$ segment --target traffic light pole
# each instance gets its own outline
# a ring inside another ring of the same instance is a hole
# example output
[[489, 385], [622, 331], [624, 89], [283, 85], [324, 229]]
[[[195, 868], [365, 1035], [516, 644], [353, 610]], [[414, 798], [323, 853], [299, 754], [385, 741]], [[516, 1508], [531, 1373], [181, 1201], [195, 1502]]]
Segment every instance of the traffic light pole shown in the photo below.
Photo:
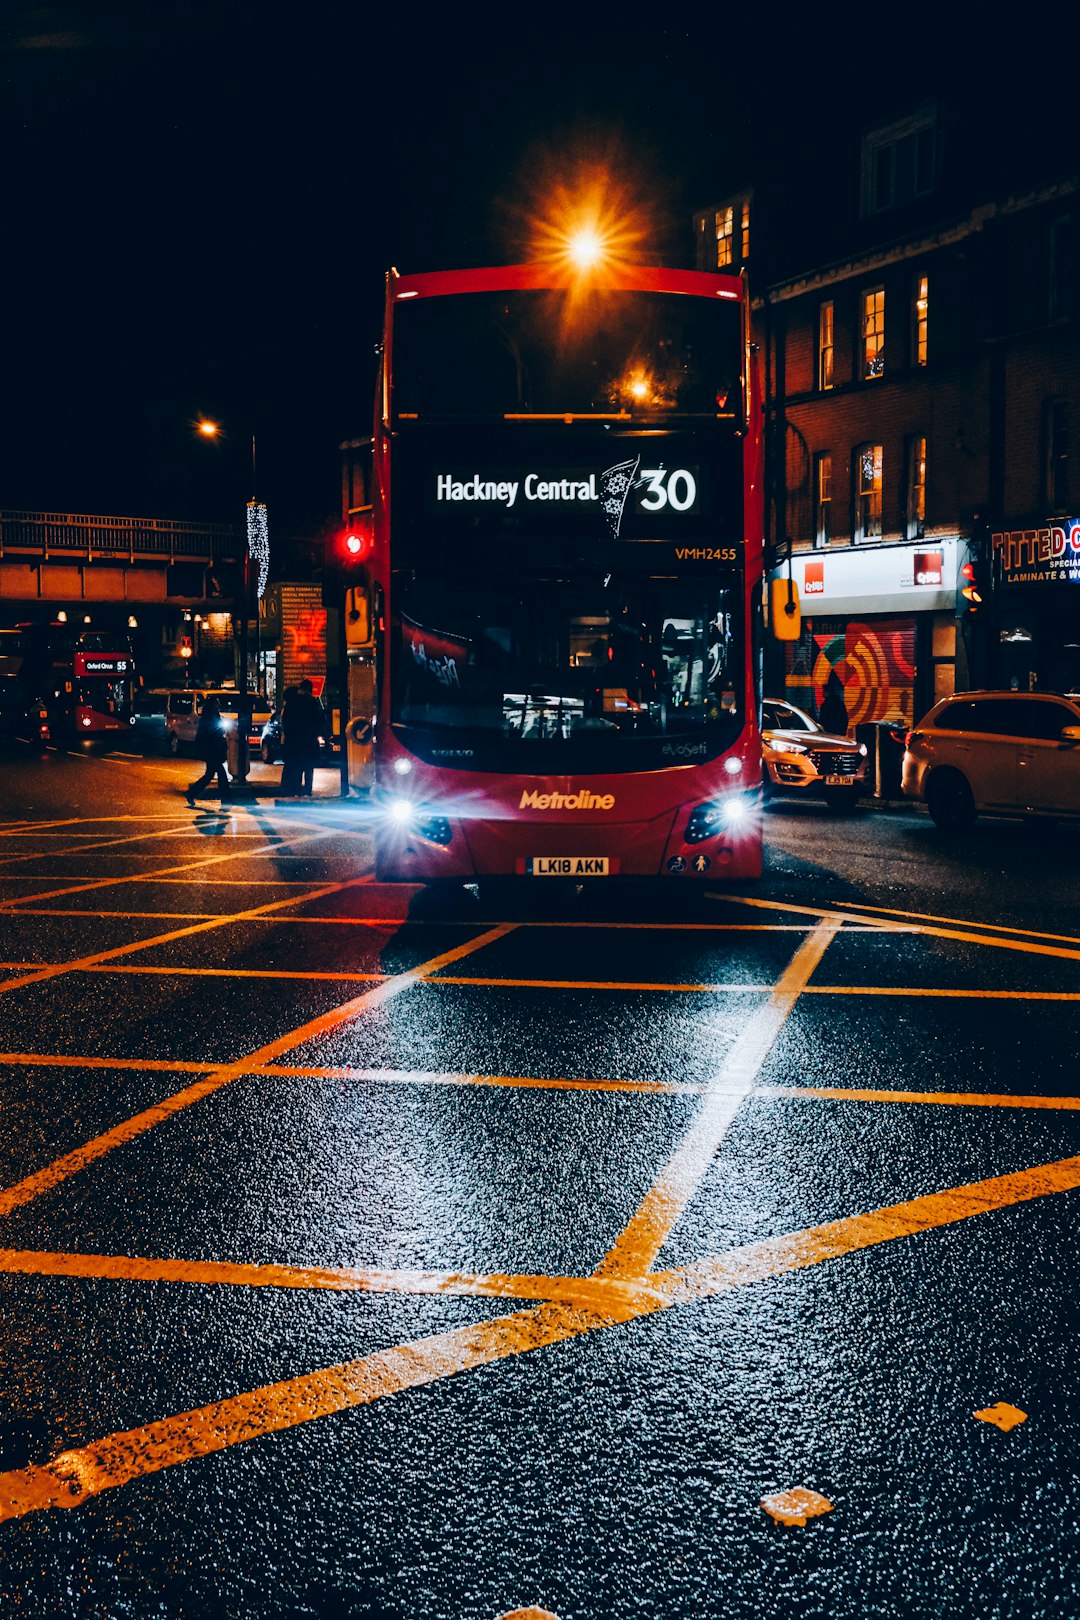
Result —
[[247, 535], [245, 526], [238, 647], [238, 664], [237, 764], [233, 779], [236, 786], [246, 790], [249, 786], [248, 780], [250, 768], [249, 737], [251, 711], [249, 701], [248, 676], [249, 626], [251, 584], [251, 561]]

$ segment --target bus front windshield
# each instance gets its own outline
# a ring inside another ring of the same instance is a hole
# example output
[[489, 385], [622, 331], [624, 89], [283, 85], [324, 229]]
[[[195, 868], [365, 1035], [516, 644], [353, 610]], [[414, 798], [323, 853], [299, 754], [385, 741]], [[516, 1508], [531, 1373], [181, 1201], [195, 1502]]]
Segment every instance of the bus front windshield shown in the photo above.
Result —
[[511, 578], [491, 575], [467, 588], [449, 574], [405, 571], [394, 577], [392, 723], [406, 745], [423, 758], [469, 768], [533, 772], [650, 770], [712, 758], [735, 740], [745, 720], [738, 575], [732, 571], [671, 578], [627, 570], [620, 574], [578, 569]]
[[78, 677], [76, 684], [76, 700], [78, 704], [100, 715], [126, 720], [132, 714], [132, 682], [130, 678], [122, 675], [97, 675]]
[[689, 418], [736, 419], [742, 416], [742, 316], [738, 301], [629, 290], [529, 289], [420, 299], [395, 306], [393, 336], [393, 411], [395, 420], [460, 421], [480, 418], [613, 417], [667, 421]]

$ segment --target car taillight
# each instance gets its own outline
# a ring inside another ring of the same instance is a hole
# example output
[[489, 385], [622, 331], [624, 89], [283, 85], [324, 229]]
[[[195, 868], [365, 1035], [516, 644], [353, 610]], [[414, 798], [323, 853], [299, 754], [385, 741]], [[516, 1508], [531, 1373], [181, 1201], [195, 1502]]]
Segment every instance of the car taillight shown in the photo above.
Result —
[[921, 734], [917, 731], [913, 730], [906, 733], [904, 740], [904, 745], [906, 749], [910, 749], [914, 741], [921, 740]]

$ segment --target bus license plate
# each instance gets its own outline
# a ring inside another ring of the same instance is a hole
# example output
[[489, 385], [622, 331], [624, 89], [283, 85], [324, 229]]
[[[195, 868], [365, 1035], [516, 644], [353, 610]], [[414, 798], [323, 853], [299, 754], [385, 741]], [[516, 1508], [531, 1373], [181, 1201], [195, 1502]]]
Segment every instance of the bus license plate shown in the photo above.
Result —
[[609, 875], [609, 858], [596, 856], [584, 857], [556, 856], [558, 857], [531, 857], [526, 859], [526, 874], [531, 875], [547, 875], [576, 878]]
[[825, 776], [824, 782], [826, 786], [834, 787], [851, 786], [853, 778], [847, 776], [835, 774]]

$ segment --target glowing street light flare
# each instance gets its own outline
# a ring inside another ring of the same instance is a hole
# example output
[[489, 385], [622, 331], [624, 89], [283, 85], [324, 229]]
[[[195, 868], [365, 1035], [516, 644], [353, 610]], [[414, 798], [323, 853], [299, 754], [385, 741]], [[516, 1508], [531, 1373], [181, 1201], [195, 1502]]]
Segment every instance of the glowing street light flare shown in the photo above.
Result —
[[632, 185], [620, 177], [617, 164], [594, 158], [555, 172], [553, 163], [536, 180], [531, 201], [525, 204], [529, 259], [561, 267], [573, 279], [588, 281], [588, 272], [599, 267], [636, 262], [650, 232], [649, 210]]
[[220, 424], [202, 418], [197, 424], [197, 430], [199, 434], [207, 438], [214, 438], [221, 432]]
[[569, 255], [579, 268], [588, 268], [597, 264], [604, 255], [604, 242], [594, 228], [587, 226], [578, 230], [570, 239], [568, 246]]

